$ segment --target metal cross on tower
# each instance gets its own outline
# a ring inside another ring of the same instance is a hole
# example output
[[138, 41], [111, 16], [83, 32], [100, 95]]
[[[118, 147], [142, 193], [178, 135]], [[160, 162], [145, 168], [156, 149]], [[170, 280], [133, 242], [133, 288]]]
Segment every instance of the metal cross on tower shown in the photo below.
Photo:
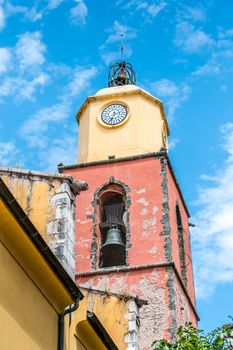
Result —
[[124, 51], [125, 47], [123, 40], [124, 35], [121, 32], [121, 43], [120, 47], [121, 55], [121, 60], [122, 61], [113, 63], [110, 67], [108, 77], [108, 85], [109, 87], [127, 85], [133, 84], [131, 85], [136, 85], [136, 75], [131, 64], [125, 61], [123, 58]]

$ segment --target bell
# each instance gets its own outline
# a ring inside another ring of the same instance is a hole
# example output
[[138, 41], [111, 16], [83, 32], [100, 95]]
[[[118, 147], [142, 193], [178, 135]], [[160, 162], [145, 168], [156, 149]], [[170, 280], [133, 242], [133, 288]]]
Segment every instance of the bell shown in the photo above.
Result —
[[116, 85], [120, 86], [123, 85], [127, 85], [128, 83], [128, 79], [126, 75], [126, 71], [123, 69], [121, 69], [118, 74], [116, 79], [115, 80]]
[[106, 246], [113, 245], [119, 245], [124, 247], [124, 244], [121, 237], [121, 233], [119, 229], [117, 228], [111, 228], [107, 231], [106, 240], [104, 244], [103, 244], [102, 248], [103, 250]]
[[125, 78], [126, 77], [126, 73], [125, 70], [121, 69], [118, 74], [118, 78]]
[[112, 227], [114, 228], [111, 228], [107, 231], [106, 240], [102, 247], [101, 246], [101, 250], [103, 254], [103, 267], [122, 265], [126, 264], [125, 263], [125, 246], [122, 240], [121, 235], [121, 231], [117, 228]]

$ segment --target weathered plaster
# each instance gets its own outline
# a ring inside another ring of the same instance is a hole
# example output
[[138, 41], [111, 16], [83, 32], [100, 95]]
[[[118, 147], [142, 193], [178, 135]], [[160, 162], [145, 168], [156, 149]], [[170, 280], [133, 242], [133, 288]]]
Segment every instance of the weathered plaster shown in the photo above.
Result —
[[152, 247], [149, 251], [149, 253], [154, 254], [158, 253], [157, 252], [157, 247]]
[[146, 192], [146, 189], [145, 188], [141, 188], [136, 191], [137, 194], [141, 194]]
[[129, 300], [127, 303], [127, 308], [128, 312], [125, 315], [125, 317], [128, 322], [128, 331], [125, 335], [124, 340], [127, 345], [127, 346], [126, 350], [139, 350], [139, 331], [140, 323], [139, 312], [139, 308], [135, 300]]
[[[85, 178], [90, 185], [90, 192], [85, 193], [84, 203], [80, 202], [81, 210], [79, 215], [80, 221], [85, 221], [87, 216], [86, 210], [93, 199], [96, 189], [101, 190], [103, 184], [109, 184], [108, 179], [112, 178], [119, 179], [130, 188], [130, 199], [132, 203], [129, 209], [130, 218], [130, 242], [132, 246], [128, 253], [128, 266], [93, 269], [90, 265], [90, 254], [88, 258], [92, 241], [94, 210], [88, 213], [89, 223], [77, 226], [77, 241], [85, 239], [85, 248], [77, 245], [77, 282], [93, 288], [101, 289], [121, 295], [133, 294], [148, 300], [148, 306], [143, 306], [140, 310], [141, 331], [140, 340], [143, 344], [139, 346], [140, 350], [149, 350], [152, 341], [159, 338], [174, 339], [176, 328], [183, 316], [177, 314], [179, 308], [175, 293], [179, 292], [174, 283], [179, 283], [188, 306], [189, 301], [181, 280], [174, 277], [178, 275], [177, 262], [173, 263], [173, 251], [176, 247], [177, 237], [173, 231], [175, 220], [171, 215], [172, 207], [175, 203], [173, 192], [178, 193], [177, 186], [169, 172], [169, 166], [166, 158], [148, 157], [116, 162], [93, 164], [74, 168], [69, 171], [73, 176]], [[190, 320], [194, 319], [195, 312], [193, 306], [189, 306]], [[187, 212], [183, 210], [181, 215], [188, 219]], [[151, 275], [151, 270], [156, 270], [155, 276]], [[153, 330], [149, 335], [148, 327]], [[86, 246], [89, 239], [89, 250]], [[84, 210], [84, 215], [80, 213]], [[95, 175], [93, 178], [93, 170]]]
[[148, 304], [142, 306], [139, 312], [140, 318], [140, 349], [143, 350], [150, 349], [153, 340], [160, 339], [164, 337], [164, 333], [168, 326], [168, 319], [169, 311], [168, 306], [166, 302], [166, 289], [158, 286], [158, 276], [156, 270], [154, 270], [151, 275], [150, 279], [146, 278], [142, 278], [139, 282], [138, 288], [141, 292], [143, 296], [148, 302]]
[[75, 275], [75, 257], [74, 253], [75, 235], [75, 216], [76, 210], [75, 201], [75, 197], [73, 193], [70, 189], [69, 184], [63, 183], [57, 190], [55, 195], [51, 198], [50, 203], [55, 209], [55, 218], [47, 223], [47, 234], [51, 236], [52, 238], [49, 245], [59, 260], [73, 278]]
[[143, 205], [148, 206], [149, 202], [144, 198], [146, 197], [143, 197], [139, 199], [138, 198], [137, 202], [142, 204]]
[[[171, 234], [170, 221], [169, 196], [167, 178], [167, 160], [163, 156], [160, 160], [161, 164], [161, 172], [162, 182], [161, 184], [163, 196], [162, 205], [162, 218], [161, 222], [163, 226], [163, 231], [159, 234], [164, 237], [164, 252], [167, 262], [172, 262], [172, 245]], [[174, 299], [175, 297], [174, 292], [175, 294], [174, 285], [174, 276], [172, 267], [167, 267], [168, 277], [169, 275], [166, 285], [168, 289], [169, 303], [171, 321], [170, 322], [170, 332], [171, 340], [174, 340], [175, 338], [177, 326], [177, 322], [175, 308], [175, 303]]]
[[140, 212], [141, 215], [146, 215], [148, 213], [148, 209], [147, 208], [143, 208]]
[[26, 213], [43, 237], [58, 259], [73, 278], [75, 277], [75, 257], [74, 253], [75, 237], [75, 222], [76, 208], [75, 201], [76, 193], [71, 189], [72, 185], [76, 186], [78, 182], [74, 182], [70, 176], [57, 174], [51, 174], [39, 172], [32, 172], [16, 169], [10, 169], [0, 168], [0, 174]]

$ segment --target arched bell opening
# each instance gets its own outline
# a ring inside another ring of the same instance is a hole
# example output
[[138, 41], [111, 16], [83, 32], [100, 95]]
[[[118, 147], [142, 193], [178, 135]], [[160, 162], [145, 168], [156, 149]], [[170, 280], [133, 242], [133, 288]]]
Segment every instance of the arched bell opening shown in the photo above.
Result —
[[125, 200], [126, 202], [126, 197], [123, 189], [119, 186], [114, 184], [115, 185], [110, 185], [103, 189], [100, 194], [98, 203], [99, 205], [99, 222], [100, 240], [99, 267], [106, 267], [126, 265], [126, 217], [125, 213], [126, 209]]

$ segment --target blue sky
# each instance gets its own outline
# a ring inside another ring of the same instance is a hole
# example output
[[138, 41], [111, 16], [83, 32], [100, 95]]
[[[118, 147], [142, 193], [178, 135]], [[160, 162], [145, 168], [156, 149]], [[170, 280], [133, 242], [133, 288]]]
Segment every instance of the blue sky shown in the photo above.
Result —
[[195, 269], [198, 311], [201, 318], [200, 327], [209, 330], [227, 321], [229, 314], [233, 315], [232, 297], [233, 283], [233, 97], [233, 4], [231, 0], [182, 1], [162, 0], [121, 0], [115, 1], [67, 0], [9, 1], [0, 0], [0, 164], [6, 166], [17, 166], [29, 169], [55, 171], [58, 163], [71, 164], [76, 163], [77, 151], [77, 127], [75, 115], [85, 97], [106, 86], [108, 67], [111, 62], [119, 59], [120, 33], [125, 34], [125, 58], [131, 62], [137, 74], [137, 84], [164, 101], [171, 131], [169, 155], [192, 216], [191, 220], [197, 227], [192, 230], [194, 267]]

